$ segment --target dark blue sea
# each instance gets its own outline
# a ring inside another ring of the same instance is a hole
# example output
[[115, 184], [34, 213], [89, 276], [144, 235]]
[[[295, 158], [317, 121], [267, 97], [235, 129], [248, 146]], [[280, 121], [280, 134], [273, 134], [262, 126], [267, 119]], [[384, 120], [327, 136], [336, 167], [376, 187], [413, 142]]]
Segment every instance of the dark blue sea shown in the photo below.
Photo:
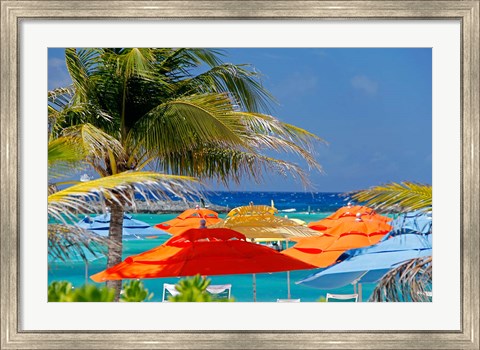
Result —
[[342, 193], [306, 192], [207, 192], [206, 197], [211, 203], [231, 208], [246, 205], [252, 202], [256, 205], [271, 205], [272, 199], [276, 208], [282, 212], [300, 212], [304, 213], [309, 212], [319, 213], [324, 212], [333, 212], [348, 202], [349, 197]]

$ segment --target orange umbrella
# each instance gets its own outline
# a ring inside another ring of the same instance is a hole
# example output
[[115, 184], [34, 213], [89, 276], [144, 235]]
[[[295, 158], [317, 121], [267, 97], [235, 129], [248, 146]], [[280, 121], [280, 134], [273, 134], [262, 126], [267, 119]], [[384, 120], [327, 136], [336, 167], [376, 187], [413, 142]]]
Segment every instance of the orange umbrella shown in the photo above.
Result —
[[207, 226], [215, 224], [222, 221], [218, 216], [216, 212], [208, 209], [202, 208], [197, 208], [193, 209], [189, 209], [185, 211], [175, 218], [171, 220], [155, 225], [154, 227], [168, 232], [174, 235], [181, 233], [188, 229], [193, 228], [199, 228], [201, 225], [201, 220], [205, 220], [205, 225]]
[[357, 216], [349, 216], [341, 217], [337, 219], [333, 219], [325, 218], [316, 222], [312, 222], [308, 224], [309, 228], [317, 231], [324, 232], [329, 229], [333, 228], [339, 225], [344, 222], [350, 222], [355, 221], [356, 218], [361, 217], [363, 221], [368, 222], [373, 221], [371, 222], [376, 222], [387, 223], [393, 219], [378, 214], [368, 215], [357, 214]]
[[347, 221], [345, 222], [353, 221], [360, 216], [364, 221], [380, 221], [385, 223], [391, 221], [392, 219], [388, 217], [377, 214], [374, 210], [368, 207], [362, 206], [349, 206], [341, 208], [331, 215], [326, 218], [322, 219], [318, 221], [309, 223], [308, 226], [310, 228], [322, 232], [328, 229], [336, 226], [342, 222]]
[[294, 247], [287, 249], [281, 253], [306, 262], [319, 267], [326, 267], [331, 265], [347, 250], [368, 246], [378, 243], [384, 235], [393, 228], [385, 222], [373, 220], [364, 220], [359, 218], [348, 221], [344, 220], [338, 225], [324, 231], [324, 235], [316, 237], [309, 237], [296, 239], [297, 242]]
[[375, 212], [372, 208], [365, 206], [361, 206], [357, 205], [353, 206], [349, 203], [348, 205], [343, 207], [339, 209], [334, 213], [327, 217], [327, 218], [335, 220], [340, 218], [342, 217], [351, 216], [355, 217], [359, 212], [362, 216], [365, 215], [371, 215], [375, 214]]
[[393, 228], [389, 224], [382, 220], [378, 220], [370, 218], [365, 219], [362, 217], [357, 216], [356, 218], [352, 218], [349, 220], [344, 220], [340, 222], [336, 225], [332, 227], [325, 230], [323, 235], [336, 236], [340, 236], [347, 233], [354, 233], [366, 235], [370, 236], [377, 235], [383, 235], [389, 232]]
[[277, 272], [291, 270], [311, 269], [315, 266], [277, 252], [270, 248], [258, 244], [247, 242], [244, 235], [232, 230], [224, 228], [215, 228], [213, 229], [190, 229], [171, 238], [162, 245], [140, 254], [126, 258], [123, 262], [92, 276], [91, 279], [97, 282], [102, 282], [109, 280], [187, 276], [193, 276], [197, 274], [206, 275], [221, 275], [254, 273]]

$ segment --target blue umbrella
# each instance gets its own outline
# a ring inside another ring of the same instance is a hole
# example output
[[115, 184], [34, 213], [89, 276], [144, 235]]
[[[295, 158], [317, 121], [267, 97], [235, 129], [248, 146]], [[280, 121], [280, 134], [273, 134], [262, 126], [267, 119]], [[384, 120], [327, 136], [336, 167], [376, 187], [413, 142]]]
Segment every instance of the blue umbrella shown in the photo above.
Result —
[[391, 236], [408, 233], [416, 233], [427, 234], [432, 232], [432, 212], [415, 211], [413, 212], [405, 213], [400, 215], [390, 223], [393, 228], [390, 234], [383, 239], [387, 239]]
[[[124, 213], [123, 228], [123, 239], [139, 239], [151, 236], [157, 236], [161, 234], [168, 234], [167, 232], [162, 230], [151, 227], [149, 224], [132, 218], [132, 217]], [[76, 225], [82, 228], [91, 231], [106, 238], [108, 235], [110, 224], [110, 213], [106, 213], [92, 218], [87, 216], [79, 222]]]
[[364, 283], [376, 283], [391, 269], [410, 259], [431, 256], [432, 252], [432, 234], [423, 235], [411, 233], [394, 236], [375, 245], [347, 252], [351, 256], [340, 263], [325, 269], [302, 280], [296, 283], [316, 288], [323, 289], [338, 288], [349, 284]]

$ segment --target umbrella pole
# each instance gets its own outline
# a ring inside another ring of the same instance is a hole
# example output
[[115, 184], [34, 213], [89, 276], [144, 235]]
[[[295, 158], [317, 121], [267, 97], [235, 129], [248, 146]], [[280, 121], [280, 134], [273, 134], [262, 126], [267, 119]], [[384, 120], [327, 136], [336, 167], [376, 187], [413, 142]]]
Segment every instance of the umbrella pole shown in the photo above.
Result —
[[256, 274], [252, 274], [253, 286], [253, 301], [256, 302]]
[[358, 294], [359, 302], [362, 302], [362, 284], [360, 283], [358, 283]]
[[85, 284], [88, 284], [88, 261], [86, 261], [85, 264]]
[[287, 271], [287, 293], [288, 299], [291, 299], [290, 281], [290, 271]]
[[[291, 299], [290, 282], [290, 271], [287, 271], [287, 298], [290, 299]], [[290, 248], [289, 247], [288, 245], [289, 241], [288, 236], [286, 239], [286, 249]]]

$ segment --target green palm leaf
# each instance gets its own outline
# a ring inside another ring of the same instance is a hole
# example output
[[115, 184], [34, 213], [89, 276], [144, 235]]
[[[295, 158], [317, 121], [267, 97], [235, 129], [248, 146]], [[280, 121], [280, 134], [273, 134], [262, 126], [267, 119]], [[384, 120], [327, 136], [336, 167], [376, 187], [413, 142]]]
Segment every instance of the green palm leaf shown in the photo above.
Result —
[[98, 66], [99, 58], [99, 51], [96, 49], [87, 49], [77, 50], [73, 48], [67, 48], [65, 51], [66, 65], [73, 82], [73, 85], [75, 89], [75, 93], [74, 98], [77, 103], [84, 103], [88, 102], [89, 89], [93, 86], [90, 77]]
[[[153, 76], [152, 72], [154, 57], [149, 49], [141, 48], [133, 48], [129, 49], [123, 49], [120, 54], [116, 54], [106, 59], [108, 60], [113, 60], [112, 64], [116, 64], [116, 74], [123, 79], [128, 79], [135, 76], [140, 76], [147, 79]], [[108, 56], [109, 51], [104, 51], [104, 59], [107, 54]]]
[[389, 271], [379, 282], [372, 294], [370, 301], [381, 302], [381, 301], [396, 302], [412, 301], [417, 302], [428, 301], [428, 294], [432, 281], [432, 256], [410, 260]]
[[233, 117], [230, 103], [226, 95], [211, 94], [207, 95], [196, 95], [172, 100], [153, 109], [139, 121], [129, 136], [137, 139], [147, 149], [157, 149], [159, 154], [188, 149], [199, 143], [206, 142], [216, 142], [234, 147], [249, 148], [248, 144], [241, 137], [241, 132], [246, 130], [239, 119]]
[[57, 162], [77, 162], [83, 160], [85, 156], [85, 153], [83, 147], [73, 140], [69, 138], [65, 137], [61, 137], [53, 140], [48, 143], [48, 162], [50, 167]]
[[[48, 227], [48, 253], [50, 257], [56, 260], [63, 261], [76, 260], [81, 259], [88, 262], [87, 252], [89, 252], [95, 257], [100, 257], [106, 254], [107, 251], [108, 239], [83, 229], [77, 226], [71, 225], [49, 224]], [[114, 242], [110, 242], [110, 244], [115, 244]]]
[[103, 176], [108, 176], [109, 173], [116, 174], [116, 170], [119, 162], [126, 162], [127, 156], [120, 142], [114, 137], [106, 133], [94, 126], [88, 123], [87, 123], [67, 128], [63, 130], [64, 137], [79, 145], [83, 148], [86, 161], [91, 164], [96, 171]]
[[83, 147], [79, 144], [66, 137], [62, 137], [48, 142], [48, 156], [49, 174], [49, 178], [53, 178], [62, 176], [70, 172], [74, 169], [78, 170], [82, 165], [85, 155]]
[[189, 177], [168, 175], [151, 172], [125, 172], [119, 174], [77, 184], [49, 195], [48, 198], [48, 212], [50, 217], [58, 222], [69, 224], [70, 220], [75, 220], [78, 214], [95, 212], [101, 207], [105, 212], [108, 201], [135, 206], [135, 194], [139, 194], [144, 200], [148, 201], [152, 197], [158, 199], [170, 200], [170, 194], [184, 199], [192, 195], [198, 194], [198, 190], [194, 187], [198, 181]]
[[293, 163], [270, 157], [254, 152], [241, 151], [228, 148], [211, 147], [207, 144], [204, 148], [193, 149], [189, 151], [169, 154], [164, 156], [161, 161], [153, 166], [165, 172], [197, 177], [201, 179], [213, 179], [228, 185], [229, 179], [239, 184], [242, 179], [249, 179], [259, 183], [263, 181], [263, 176], [265, 173], [272, 172], [285, 176], [289, 175], [306, 186], [311, 186], [308, 178], [308, 174], [299, 166]]
[[190, 79], [182, 81], [180, 92], [186, 94], [197, 92], [210, 93], [229, 93], [233, 99], [234, 103], [238, 105], [240, 109], [255, 112], [270, 110], [271, 103], [276, 99], [267, 91], [263, 87], [258, 79], [260, 75], [258, 72], [251, 70], [250, 65], [244, 65], [222, 64], [214, 67], [208, 71]]
[[52, 104], [53, 105], [58, 107], [57, 110], [63, 109], [63, 108], [71, 103], [71, 99], [74, 95], [75, 94], [75, 90], [73, 86], [68, 86], [70, 87], [61, 87], [48, 91], [48, 102]]
[[310, 151], [300, 146], [295, 142], [278, 137], [270, 135], [265, 135], [255, 134], [257, 135], [245, 138], [249, 140], [251, 145], [255, 145], [256, 149], [261, 150], [266, 149], [270, 149], [274, 150], [278, 152], [287, 153], [293, 153], [299, 155], [302, 159], [306, 161], [310, 168], [322, 172], [322, 168], [320, 164], [316, 161], [312, 154], [314, 151]]
[[[146, 116], [132, 132], [144, 138], [137, 142], [146, 146], [141, 150], [150, 149], [155, 149], [159, 158], [168, 160], [170, 168], [173, 160], [178, 158], [169, 156], [169, 154], [193, 147], [197, 144], [208, 143], [208, 148], [218, 147], [221, 153], [226, 147], [238, 152], [246, 151], [251, 154], [255, 152], [260, 154], [269, 148], [278, 152], [291, 152], [306, 160], [310, 168], [322, 171], [321, 167], [313, 156], [315, 152], [313, 145], [317, 141], [324, 142], [320, 138], [304, 130], [280, 122], [272, 116], [252, 113], [246, 113], [233, 110], [228, 98], [224, 95], [209, 94], [192, 96], [187, 99], [176, 100], [159, 107]], [[263, 160], [275, 160], [271, 156]], [[200, 150], [197, 146], [196, 151]]]
[[377, 186], [367, 190], [360, 191], [352, 195], [352, 198], [373, 207], [378, 210], [389, 211], [412, 211], [419, 210], [432, 211], [432, 186], [410, 182], [403, 182], [401, 183], [393, 183], [382, 186]]
[[224, 54], [221, 50], [194, 48], [179, 48], [177, 49], [162, 48], [154, 50], [158, 62], [157, 69], [160, 74], [167, 74], [172, 75], [178, 79], [180, 74], [174, 72], [178, 70], [182, 73], [181, 77], [190, 75], [189, 70], [193, 67], [199, 67], [204, 61], [209, 67], [214, 67], [222, 63], [219, 56]]

